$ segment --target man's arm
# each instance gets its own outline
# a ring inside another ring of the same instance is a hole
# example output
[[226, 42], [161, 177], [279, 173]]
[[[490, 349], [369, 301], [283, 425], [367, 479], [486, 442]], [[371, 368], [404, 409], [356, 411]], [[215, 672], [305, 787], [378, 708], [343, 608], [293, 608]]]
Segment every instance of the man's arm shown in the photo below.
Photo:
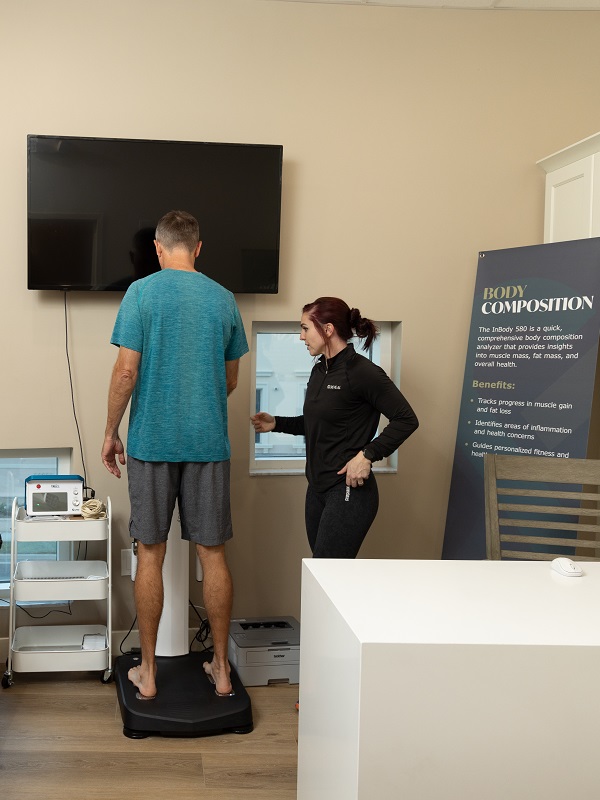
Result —
[[109, 472], [120, 478], [121, 472], [117, 463], [117, 455], [121, 465], [125, 465], [124, 448], [119, 435], [119, 426], [136, 384], [141, 353], [121, 346], [113, 370], [109, 389], [108, 404], [108, 411], [104, 442], [101, 455], [102, 461]]
[[239, 369], [239, 359], [229, 361], [225, 361], [226, 375], [227, 395], [229, 396], [236, 387], [237, 385]]

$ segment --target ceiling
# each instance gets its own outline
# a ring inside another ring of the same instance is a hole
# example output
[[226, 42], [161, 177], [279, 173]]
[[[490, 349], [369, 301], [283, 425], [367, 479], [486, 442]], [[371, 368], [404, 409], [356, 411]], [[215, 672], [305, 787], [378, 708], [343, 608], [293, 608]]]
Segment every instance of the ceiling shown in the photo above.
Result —
[[600, 10], [600, 0], [279, 0], [283, 2], [297, 2], [328, 3], [352, 5], [391, 6], [413, 8], [438, 8], [484, 10], [558, 10], [579, 11]]

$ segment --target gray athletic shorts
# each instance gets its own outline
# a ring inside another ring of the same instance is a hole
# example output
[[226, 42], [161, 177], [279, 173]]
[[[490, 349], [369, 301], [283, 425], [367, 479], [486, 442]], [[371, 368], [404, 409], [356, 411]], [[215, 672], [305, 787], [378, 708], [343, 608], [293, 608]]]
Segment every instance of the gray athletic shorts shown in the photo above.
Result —
[[182, 538], [206, 546], [220, 545], [233, 537], [230, 506], [230, 462], [148, 462], [138, 460], [128, 455], [127, 460], [129, 491], [131, 510], [129, 530], [131, 537], [147, 545], [155, 544], [167, 541], [176, 500], [178, 500], [181, 523]]

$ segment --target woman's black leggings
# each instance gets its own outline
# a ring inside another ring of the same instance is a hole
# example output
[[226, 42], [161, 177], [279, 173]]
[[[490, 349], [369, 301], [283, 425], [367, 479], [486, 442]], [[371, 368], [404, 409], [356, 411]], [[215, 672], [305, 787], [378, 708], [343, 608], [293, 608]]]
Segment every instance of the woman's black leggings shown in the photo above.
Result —
[[357, 488], [347, 487], [343, 481], [325, 492], [317, 492], [309, 486], [307, 490], [305, 506], [305, 517], [308, 540], [314, 558], [355, 558], [366, 535], [377, 513], [379, 502], [378, 487], [372, 472], [365, 484]]

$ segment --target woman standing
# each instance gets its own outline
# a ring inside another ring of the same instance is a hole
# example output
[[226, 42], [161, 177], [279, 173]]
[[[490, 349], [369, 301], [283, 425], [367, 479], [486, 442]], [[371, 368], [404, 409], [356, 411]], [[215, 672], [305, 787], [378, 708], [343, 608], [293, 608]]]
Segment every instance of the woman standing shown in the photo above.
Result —
[[[378, 510], [378, 490], [371, 464], [392, 454], [418, 427], [418, 421], [411, 407], [395, 385], [381, 368], [357, 352], [349, 341], [354, 335], [364, 340], [363, 349], [367, 350], [378, 334], [375, 324], [337, 297], [321, 297], [303, 308], [300, 337], [311, 355], [318, 358], [309, 378], [302, 415], [297, 417], [275, 417], [260, 411], [250, 419], [257, 433], [273, 431], [304, 436], [306, 441], [306, 474], [308, 482], [305, 509], [306, 528], [313, 558], [355, 558]], [[390, 421], [375, 439], [381, 413]]]

